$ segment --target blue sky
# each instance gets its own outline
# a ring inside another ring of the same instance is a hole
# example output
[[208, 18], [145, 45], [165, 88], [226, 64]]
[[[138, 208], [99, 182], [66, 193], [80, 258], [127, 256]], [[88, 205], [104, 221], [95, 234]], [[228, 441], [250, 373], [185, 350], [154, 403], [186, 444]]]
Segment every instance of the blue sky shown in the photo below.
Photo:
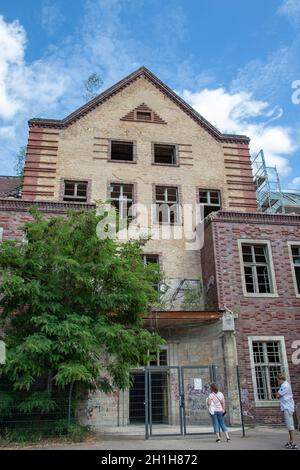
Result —
[[254, 155], [263, 146], [269, 164], [278, 166], [284, 188], [300, 188], [300, 105], [292, 103], [292, 84], [300, 79], [300, 0], [253, 0], [249, 2], [237, 0], [115, 0], [1, 0], [0, 8], [0, 174], [14, 174], [14, 157], [20, 147], [26, 145], [28, 119], [32, 117], [61, 118], [84, 103], [82, 83], [93, 72], [99, 73], [104, 82], [102, 90], [127, 75], [141, 65], [145, 65], [182, 96], [199, 112], [224, 132], [245, 133], [252, 137], [251, 151]]

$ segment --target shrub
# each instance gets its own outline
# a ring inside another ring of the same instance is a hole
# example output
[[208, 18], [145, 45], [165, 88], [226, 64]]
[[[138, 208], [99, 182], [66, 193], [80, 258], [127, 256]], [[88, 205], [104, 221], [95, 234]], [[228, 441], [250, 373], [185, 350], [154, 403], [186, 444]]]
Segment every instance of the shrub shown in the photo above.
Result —
[[72, 441], [77, 442], [82, 442], [88, 435], [90, 431], [88, 426], [84, 426], [79, 423], [75, 423], [70, 425], [68, 430], [68, 434]]

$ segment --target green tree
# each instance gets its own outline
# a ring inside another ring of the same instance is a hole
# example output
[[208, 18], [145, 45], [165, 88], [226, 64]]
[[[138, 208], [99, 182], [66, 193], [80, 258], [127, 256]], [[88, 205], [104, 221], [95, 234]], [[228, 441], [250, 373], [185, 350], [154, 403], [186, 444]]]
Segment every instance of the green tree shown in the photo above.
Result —
[[84, 94], [84, 99], [87, 101], [91, 100], [96, 97], [103, 82], [101, 78], [98, 74], [94, 73], [93, 73], [83, 82]]
[[[79, 386], [85, 390], [99, 389], [108, 392], [117, 387], [123, 389], [129, 386], [129, 369], [144, 363], [148, 357], [148, 351], [156, 350], [163, 341], [158, 335], [147, 330], [143, 320], [150, 306], [157, 298], [157, 291], [153, 286], [161, 279], [157, 266], [144, 266], [141, 254], [145, 240], [122, 242], [110, 239], [99, 239], [96, 234], [97, 223], [106, 215], [99, 216], [93, 211], [69, 212], [68, 217], [58, 216], [46, 218], [36, 210], [32, 210], [33, 219], [24, 226], [26, 242], [22, 244], [9, 240], [0, 245], [0, 272], [1, 276], [0, 297], [1, 320], [0, 329], [7, 346], [7, 362], [1, 368], [2, 381], [9, 381], [17, 393], [27, 390], [26, 399], [19, 400], [18, 409], [27, 412], [36, 408], [46, 412], [56, 407], [55, 398], [51, 398], [51, 388], [71, 390]], [[44, 395], [35, 390], [35, 383], [46, 375], [51, 380]]]
[[15, 162], [15, 167], [16, 175], [22, 177], [23, 177], [24, 173], [24, 169], [26, 157], [26, 147], [21, 147], [18, 154], [17, 154]]

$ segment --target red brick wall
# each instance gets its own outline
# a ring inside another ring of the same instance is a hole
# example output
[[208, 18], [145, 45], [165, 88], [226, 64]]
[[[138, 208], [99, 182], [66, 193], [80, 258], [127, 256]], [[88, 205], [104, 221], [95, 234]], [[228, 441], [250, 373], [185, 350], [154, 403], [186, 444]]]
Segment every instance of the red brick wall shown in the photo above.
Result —
[[36, 200], [42, 197], [50, 198], [54, 196], [54, 184], [56, 176], [56, 170], [58, 147], [59, 132], [54, 129], [49, 129], [32, 125], [29, 130], [29, 134], [24, 172], [24, 176], [22, 192], [22, 200]]
[[[248, 336], [284, 336], [290, 374], [295, 401], [300, 403], [300, 365], [294, 365], [291, 360], [294, 351], [291, 347], [293, 342], [300, 339], [300, 298], [296, 297], [289, 254], [287, 241], [300, 241], [300, 216], [290, 216], [255, 214], [220, 213], [214, 215], [212, 221], [207, 227], [207, 236], [214, 238], [207, 246], [215, 245], [216, 262], [217, 291], [219, 308], [226, 307], [239, 315], [236, 321], [236, 336], [239, 362], [243, 392], [247, 397], [247, 412], [257, 421], [278, 423], [282, 421], [281, 415], [278, 408], [260, 408], [255, 406], [249, 353]], [[244, 297], [243, 293], [238, 246], [238, 239], [270, 240], [278, 293], [279, 297], [271, 298], [252, 298]]]
[[[280, 423], [282, 419], [278, 408], [255, 408], [248, 342], [248, 336], [284, 336], [292, 385], [296, 402], [300, 402], [300, 365], [294, 365], [291, 361], [293, 341], [300, 340], [300, 298], [296, 298], [288, 249], [287, 241], [300, 241], [300, 216], [276, 216], [252, 213], [220, 212], [211, 215], [211, 221], [206, 224], [205, 233], [205, 244], [201, 252], [203, 277], [206, 287], [210, 278], [215, 277], [215, 285], [212, 282], [207, 294], [208, 306], [221, 309], [225, 306], [239, 315], [236, 321], [236, 335], [242, 390], [246, 400], [244, 407], [249, 416], [257, 422], [274, 423]], [[243, 238], [260, 240], [270, 240], [271, 244], [277, 287], [279, 296], [275, 298], [247, 298], [243, 296], [241, 273], [237, 240]], [[29, 207], [36, 206], [45, 214], [64, 214], [67, 209], [92, 209], [95, 205], [64, 203], [38, 202], [15, 200], [0, 200], [0, 227], [4, 228], [3, 239], [22, 239], [22, 225], [32, 217], [28, 213]]]
[[26, 221], [32, 220], [32, 218], [28, 211], [33, 207], [36, 207], [47, 216], [51, 215], [65, 214], [67, 210], [74, 209], [72, 210], [90, 209], [94, 209], [95, 205], [91, 204], [69, 203], [55, 203], [49, 202], [27, 201], [7, 199], [0, 199], [0, 227], [3, 228], [3, 240], [21, 240], [23, 236], [22, 227]]
[[239, 210], [251, 212], [256, 212], [257, 208], [256, 195], [256, 189], [254, 184], [249, 146], [248, 144], [231, 144], [223, 144], [224, 154], [225, 171], [228, 193], [229, 207], [233, 210]]

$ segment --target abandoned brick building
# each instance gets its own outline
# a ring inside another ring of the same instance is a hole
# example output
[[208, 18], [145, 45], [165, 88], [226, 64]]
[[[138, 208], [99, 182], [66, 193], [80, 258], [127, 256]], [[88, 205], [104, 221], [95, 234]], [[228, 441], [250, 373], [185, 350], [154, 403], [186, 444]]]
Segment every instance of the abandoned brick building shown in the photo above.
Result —
[[[24, 179], [20, 194], [17, 180], [0, 179], [0, 235], [3, 240], [22, 238], [22, 224], [31, 217], [27, 212], [34, 204], [45, 214], [64, 214], [67, 209], [95, 208], [95, 201], [111, 200], [125, 218], [133, 204], [174, 206], [200, 205], [204, 212], [203, 243], [190, 248], [180, 233], [186, 221], [182, 211], [167, 210], [162, 216], [159, 210], [140, 217], [139, 224], [145, 228], [172, 227], [172, 238], [154, 237], [145, 246], [145, 262], [159, 262], [167, 278], [161, 292], [165, 299], [162, 309], [151, 313], [147, 324], [149, 328], [157, 328], [167, 342], [151, 364], [166, 368], [156, 370], [157, 402], [152, 408], [157, 423], [175, 424], [179, 422], [180, 394], [185, 393], [186, 422], [206, 422], [205, 391], [212, 378], [216, 378], [228, 397], [228, 418], [232, 424], [240, 422], [240, 410], [236, 366], [239, 365], [241, 394], [244, 416], [251, 421], [267, 423], [281, 423], [278, 402], [275, 398], [277, 372], [284, 371], [292, 384], [296, 402], [300, 402], [300, 369], [298, 349], [300, 338], [300, 215], [258, 211], [249, 150], [249, 140], [246, 136], [222, 134], [148, 70], [142, 67], [63, 119], [30, 119], [29, 135]], [[104, 425], [125, 426], [145, 420], [144, 399], [145, 377], [142, 367], [132, 372], [134, 383], [130, 390], [105, 396], [99, 393], [90, 399], [82, 419], [98, 429]]]

